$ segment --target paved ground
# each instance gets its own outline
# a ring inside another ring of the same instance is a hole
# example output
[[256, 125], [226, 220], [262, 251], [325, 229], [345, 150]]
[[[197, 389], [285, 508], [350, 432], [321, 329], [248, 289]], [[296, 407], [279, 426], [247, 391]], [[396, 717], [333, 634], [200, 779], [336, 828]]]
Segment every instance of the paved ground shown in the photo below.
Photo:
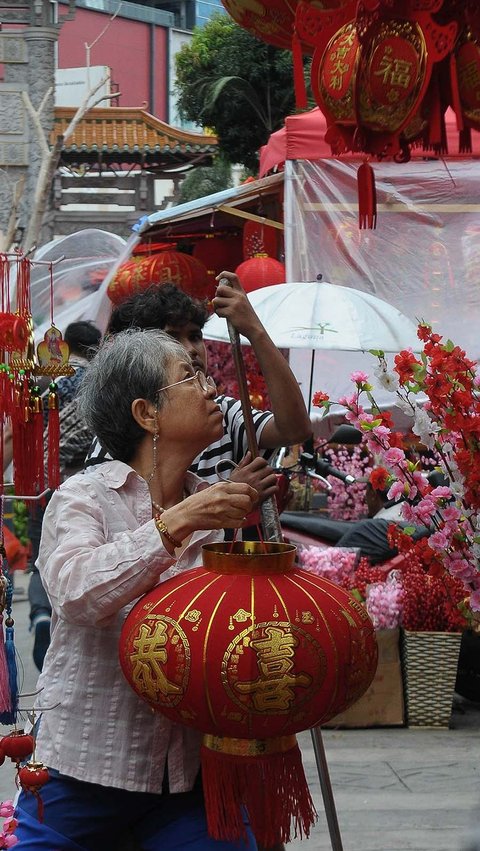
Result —
[[[324, 731], [323, 736], [343, 842], [343, 851], [467, 851], [465, 833], [470, 824], [480, 829], [480, 705], [461, 702], [453, 715], [453, 730], [385, 729]], [[289, 851], [328, 851], [332, 848], [326, 824], [310, 733], [300, 735], [305, 767], [319, 815], [318, 823], [308, 840], [296, 840], [289, 845]], [[14, 608], [17, 650], [23, 667], [22, 691], [34, 691], [36, 674], [31, 655], [33, 638], [28, 632], [28, 604], [23, 594], [16, 594]], [[0, 801], [14, 796], [14, 771], [5, 763], [0, 770]], [[16, 585], [26, 588], [26, 578], [21, 578]], [[21, 705], [32, 705], [27, 697]], [[467, 850], [480, 851], [480, 845]]]

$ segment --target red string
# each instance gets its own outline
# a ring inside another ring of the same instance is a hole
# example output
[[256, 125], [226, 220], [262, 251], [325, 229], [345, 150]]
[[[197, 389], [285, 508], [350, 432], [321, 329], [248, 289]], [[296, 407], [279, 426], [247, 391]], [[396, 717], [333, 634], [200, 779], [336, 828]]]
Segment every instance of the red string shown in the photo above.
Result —
[[50, 270], [50, 303], [51, 323], [52, 327], [54, 324], [54, 296], [53, 273], [53, 263], [50, 263], [49, 272]]

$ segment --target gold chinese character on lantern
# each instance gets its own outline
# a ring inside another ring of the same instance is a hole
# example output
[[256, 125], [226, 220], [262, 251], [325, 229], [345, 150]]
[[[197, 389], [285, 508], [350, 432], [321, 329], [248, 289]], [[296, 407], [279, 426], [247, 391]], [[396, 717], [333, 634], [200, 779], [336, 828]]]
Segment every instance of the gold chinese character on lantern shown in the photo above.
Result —
[[379, 67], [373, 74], [382, 78], [383, 84], [400, 87], [406, 89], [410, 87], [412, 76], [412, 62], [399, 58], [393, 57], [393, 49], [390, 45], [386, 45], [384, 54], [380, 62]]
[[179, 695], [182, 691], [181, 687], [169, 681], [165, 675], [162, 667], [167, 661], [167, 652], [165, 648], [168, 639], [167, 632], [167, 624], [160, 622], [156, 622], [153, 631], [145, 623], [141, 626], [137, 636], [133, 642], [134, 651], [131, 655], [132, 671], [132, 676], [138, 688], [139, 692], [153, 700], [157, 700], [159, 696]]
[[252, 638], [250, 647], [256, 653], [259, 675], [256, 680], [247, 682], [237, 682], [234, 687], [239, 693], [251, 695], [254, 707], [257, 711], [276, 711], [289, 710], [295, 698], [294, 688], [299, 687], [307, 688], [311, 683], [311, 677], [303, 673], [295, 674], [294, 669], [294, 653], [299, 641], [289, 631], [279, 626], [267, 626], [263, 636]]

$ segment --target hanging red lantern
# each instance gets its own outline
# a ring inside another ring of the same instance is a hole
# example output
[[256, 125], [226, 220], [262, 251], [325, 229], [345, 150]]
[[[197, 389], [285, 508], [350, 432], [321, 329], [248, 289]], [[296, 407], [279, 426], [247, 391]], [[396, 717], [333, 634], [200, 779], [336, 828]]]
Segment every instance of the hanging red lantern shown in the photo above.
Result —
[[204, 238], [198, 241], [195, 246], [193, 252], [193, 257], [202, 263], [206, 268], [210, 284], [210, 294], [212, 298], [217, 285], [216, 276], [224, 270], [233, 269], [243, 260], [241, 240], [239, 236], [233, 236], [221, 237], [207, 234]]
[[34, 747], [34, 739], [32, 735], [26, 733], [22, 730], [16, 730], [3, 737], [0, 741], [0, 747], [4, 755], [8, 757], [18, 765], [23, 760], [32, 754]]
[[109, 297], [115, 304], [119, 304], [137, 293], [144, 291], [153, 284], [173, 283], [191, 296], [198, 299], [204, 299], [212, 296], [207, 270], [203, 264], [195, 258], [183, 252], [171, 250], [148, 256], [135, 257], [128, 261], [120, 267], [108, 287], [107, 292]]
[[284, 264], [265, 254], [258, 254], [253, 257], [245, 261], [238, 266], [235, 271], [243, 288], [247, 292], [251, 292], [257, 289], [276, 284], [285, 283], [286, 279], [286, 273]]
[[265, 254], [273, 258], [277, 253], [278, 243], [277, 232], [276, 228], [249, 219], [245, 224], [243, 230], [243, 259], [247, 260], [252, 258], [258, 254]]
[[43, 822], [44, 809], [43, 802], [39, 794], [40, 790], [50, 779], [50, 775], [47, 767], [42, 763], [33, 761], [27, 763], [18, 770], [17, 777], [19, 783], [24, 792], [33, 794], [37, 800], [38, 821]]
[[209, 832], [214, 838], [236, 840], [243, 834], [241, 807], [246, 806], [255, 837], [264, 846], [289, 841], [292, 820], [296, 830], [307, 835], [315, 816], [295, 737], [297, 732], [324, 722], [356, 701], [369, 688], [378, 661], [374, 628], [364, 607], [350, 594], [335, 584], [294, 567], [295, 547], [284, 544], [245, 542], [204, 546], [204, 565], [159, 584], [133, 607], [124, 624], [120, 642], [120, 662], [128, 682], [142, 699], [172, 720], [203, 731], [202, 772]]

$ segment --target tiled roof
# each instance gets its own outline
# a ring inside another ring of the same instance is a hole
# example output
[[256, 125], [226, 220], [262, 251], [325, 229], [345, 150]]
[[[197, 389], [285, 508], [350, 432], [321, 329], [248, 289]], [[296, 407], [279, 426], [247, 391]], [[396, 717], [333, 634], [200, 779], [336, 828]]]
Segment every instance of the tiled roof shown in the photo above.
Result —
[[[73, 133], [66, 141], [62, 151], [62, 159], [70, 161], [100, 155], [104, 158], [150, 160], [154, 160], [160, 155], [171, 155], [172, 160], [179, 162], [187, 162], [197, 159], [198, 155], [213, 154], [217, 149], [217, 137], [192, 133], [170, 126], [142, 109], [130, 108], [108, 107], [91, 109], [76, 127]], [[52, 133], [52, 142], [66, 130], [76, 111], [69, 107], [56, 107], [54, 129]]]

